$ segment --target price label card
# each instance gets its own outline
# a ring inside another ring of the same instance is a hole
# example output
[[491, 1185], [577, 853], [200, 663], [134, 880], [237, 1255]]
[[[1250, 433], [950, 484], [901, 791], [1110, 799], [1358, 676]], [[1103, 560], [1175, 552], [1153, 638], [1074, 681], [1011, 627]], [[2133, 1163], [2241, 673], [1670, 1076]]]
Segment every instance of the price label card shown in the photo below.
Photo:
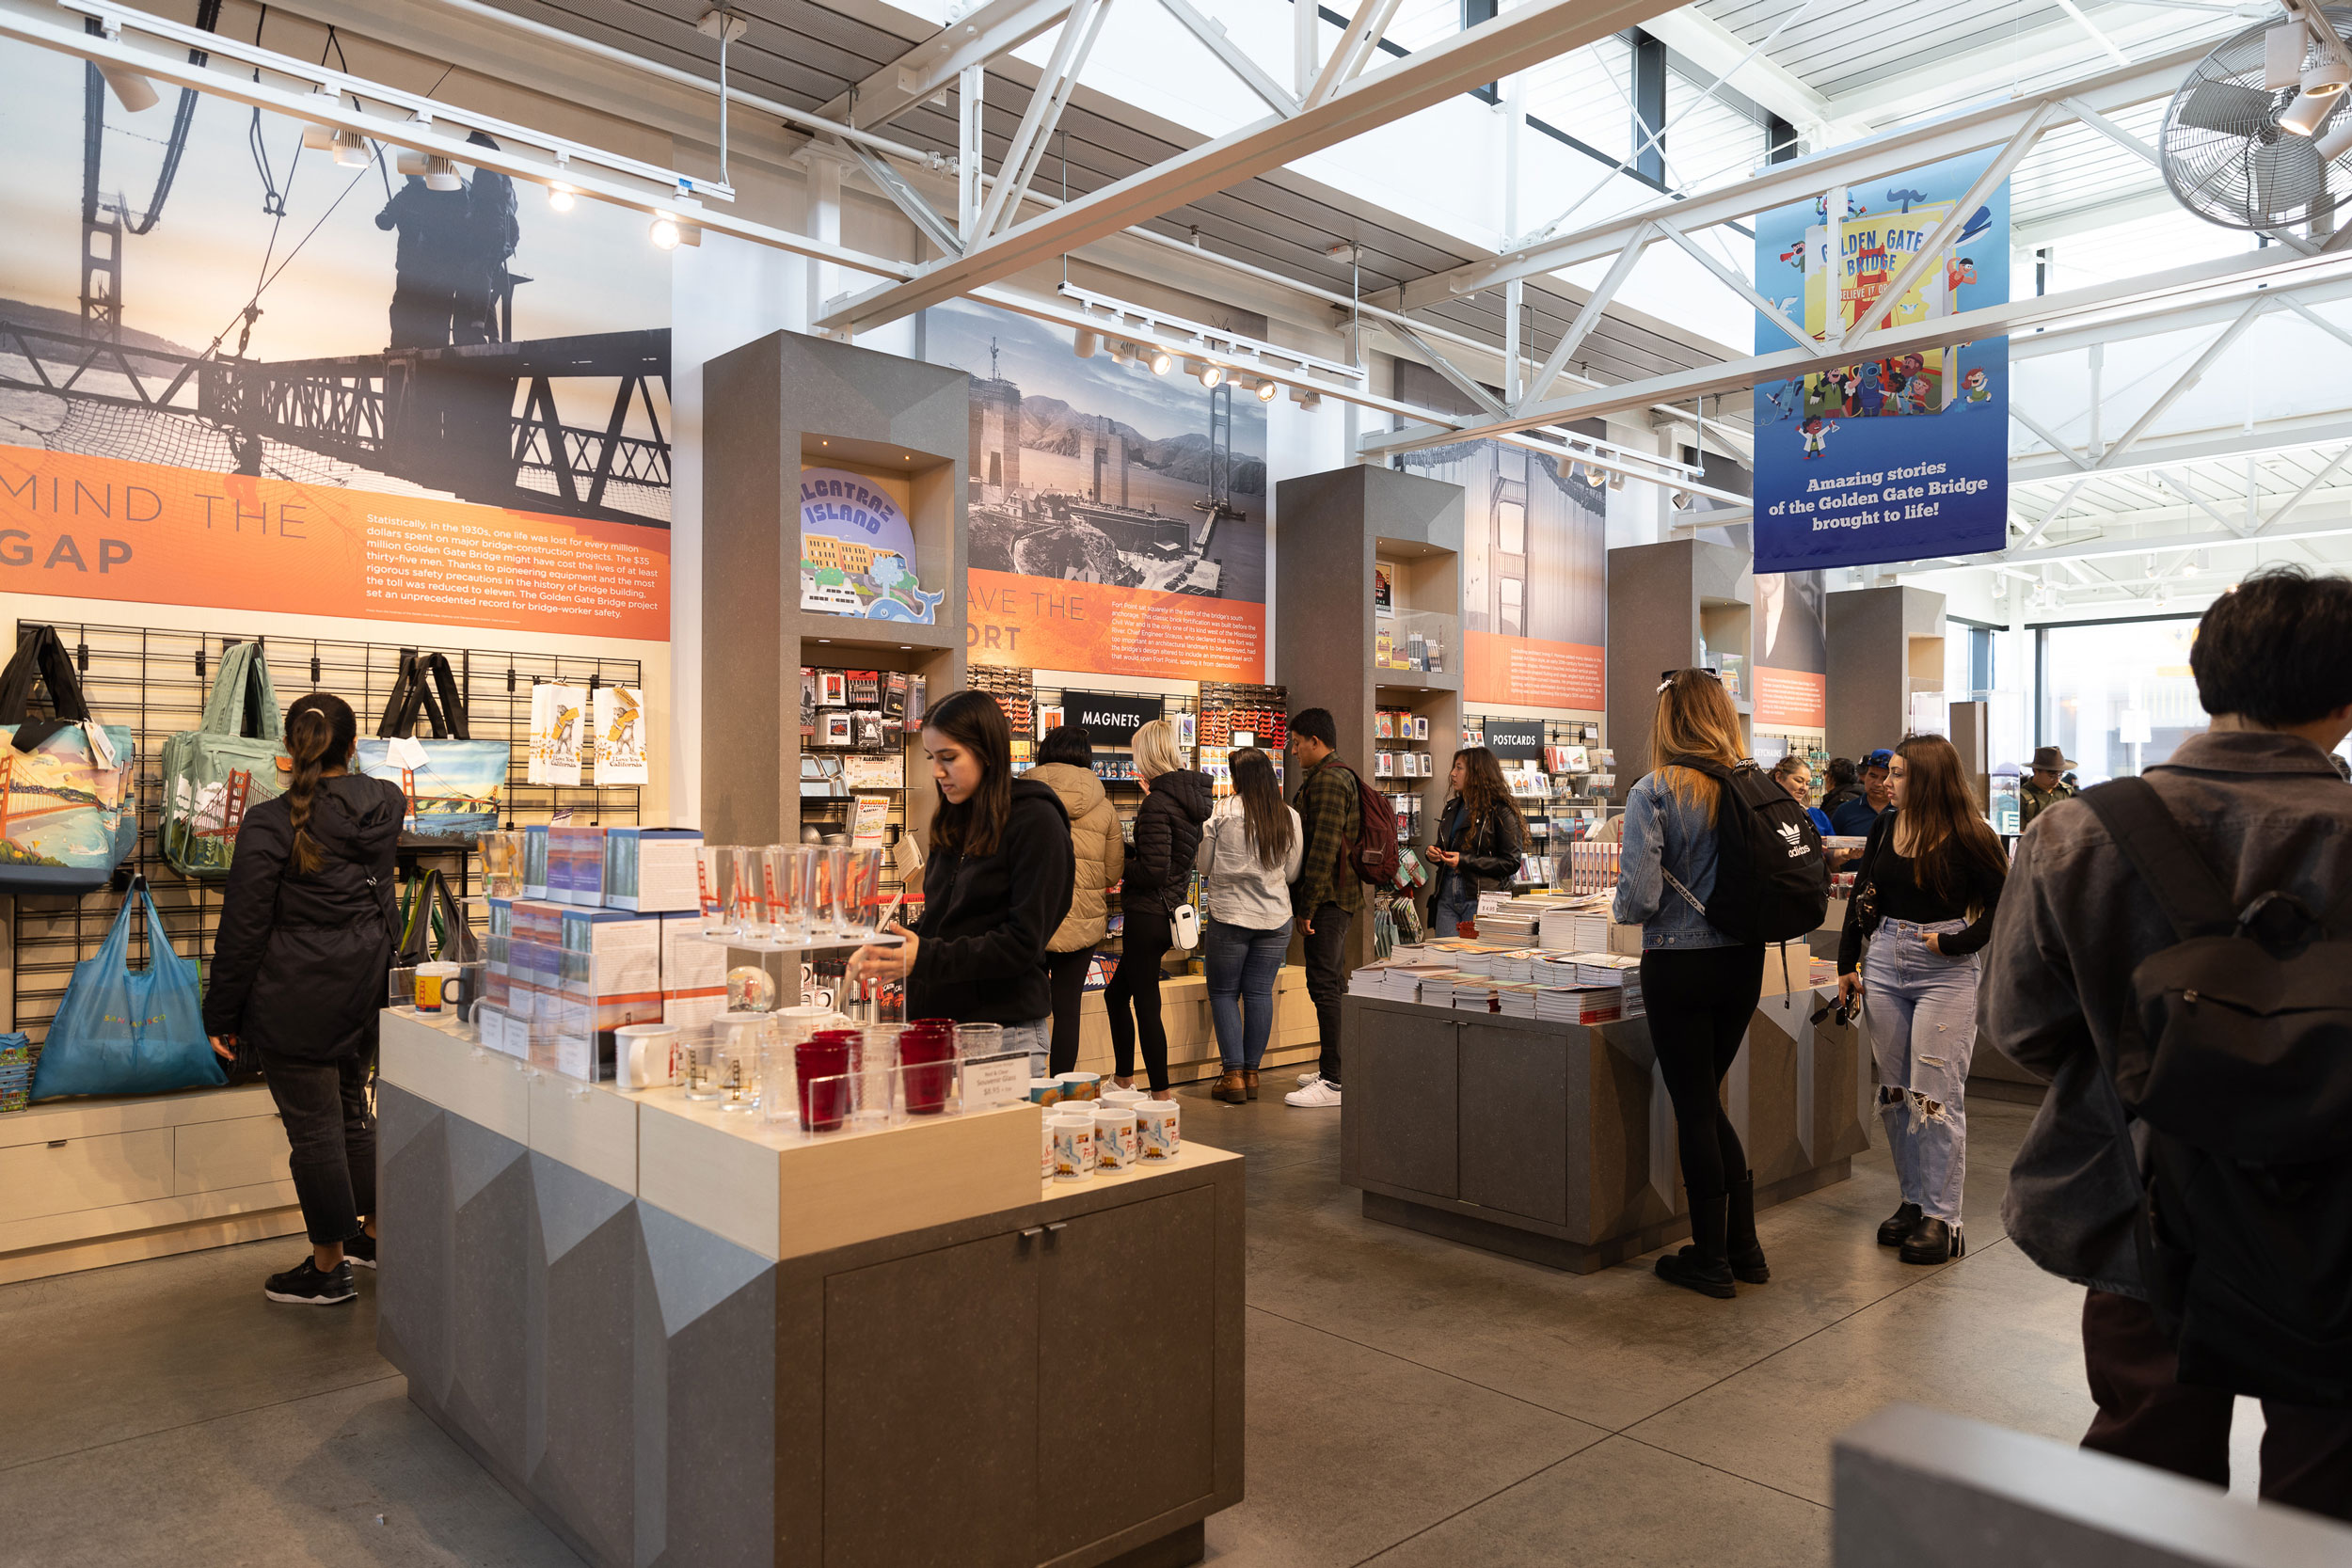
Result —
[[965, 1061], [962, 1071], [964, 1110], [973, 1111], [1015, 1102], [1026, 1097], [1030, 1073], [1028, 1054], [1023, 1053]]

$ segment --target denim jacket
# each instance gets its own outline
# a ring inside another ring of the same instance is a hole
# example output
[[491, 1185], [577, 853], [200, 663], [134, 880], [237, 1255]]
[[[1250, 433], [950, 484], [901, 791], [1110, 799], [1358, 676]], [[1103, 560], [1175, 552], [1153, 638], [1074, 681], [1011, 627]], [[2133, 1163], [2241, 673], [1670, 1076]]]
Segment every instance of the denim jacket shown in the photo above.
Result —
[[1618, 923], [1643, 926], [1643, 950], [1705, 948], [1738, 944], [1735, 940], [1709, 924], [1699, 910], [1664, 879], [1669, 873], [1703, 906], [1711, 894], [1716, 869], [1717, 837], [1703, 806], [1687, 805], [1667, 787], [1660, 773], [1653, 770], [1629, 791], [1623, 820], [1619, 880], [1613, 902], [1613, 918]]

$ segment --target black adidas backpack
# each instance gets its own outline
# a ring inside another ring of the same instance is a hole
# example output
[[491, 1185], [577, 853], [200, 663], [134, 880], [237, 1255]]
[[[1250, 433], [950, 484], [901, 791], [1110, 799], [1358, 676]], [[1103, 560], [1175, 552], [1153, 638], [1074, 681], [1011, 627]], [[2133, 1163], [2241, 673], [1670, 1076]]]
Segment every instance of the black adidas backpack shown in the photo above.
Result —
[[2266, 893], [2238, 911], [2231, 891], [2145, 780], [2125, 777], [2081, 794], [2162, 908], [2179, 941], [2143, 959], [2132, 974], [2133, 1008], [2118, 1022], [2118, 1087], [2126, 1109], [2147, 1129], [2147, 1194], [2137, 1228], [2142, 1276], [2156, 1318], [2178, 1350], [2179, 1381], [2306, 1405], [2352, 1407], [2352, 896], [2316, 915], [2285, 893]]
[[1829, 878], [1823, 846], [1805, 808], [1751, 761], [1732, 769], [1692, 755], [1668, 757], [1667, 765], [1690, 768], [1715, 780], [1721, 789], [1715, 823], [1718, 844], [1715, 880], [1703, 912], [1710, 925], [1743, 943], [1774, 943], [1805, 938], [1823, 924], [1829, 901]]

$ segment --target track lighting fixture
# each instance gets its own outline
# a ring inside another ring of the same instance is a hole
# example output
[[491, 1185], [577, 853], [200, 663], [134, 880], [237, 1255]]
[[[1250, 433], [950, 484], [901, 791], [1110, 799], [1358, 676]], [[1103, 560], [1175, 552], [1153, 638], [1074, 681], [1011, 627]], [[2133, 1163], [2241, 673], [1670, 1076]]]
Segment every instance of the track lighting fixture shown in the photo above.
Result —
[[1302, 410], [1312, 410], [1318, 407], [1322, 401], [1320, 391], [1294, 387], [1291, 392], [1292, 399]]
[[404, 149], [396, 151], [395, 162], [398, 172], [405, 176], [421, 178], [429, 189], [441, 192], [458, 191], [464, 189], [464, 182], [452, 160], [444, 156]]
[[334, 163], [340, 166], [364, 168], [374, 160], [366, 139], [355, 132], [338, 129], [331, 134], [331, 144]]
[[1255, 394], [1261, 403], [1270, 403], [1275, 397], [1279, 389], [1277, 384], [1270, 380], [1260, 380], [1255, 388]]
[[1174, 365], [1174, 357], [1166, 350], [1155, 346], [1149, 349], [1144, 361], [1152, 373], [1157, 376], [1166, 375]]
[[2314, 140], [2314, 148], [2324, 163], [2331, 163], [2352, 150], [2352, 114], [2340, 119], [2335, 127]]
[[1114, 363], [1123, 367], [1133, 362], [1137, 352], [1135, 343], [1121, 341], [1113, 344], [1110, 351], [1110, 356]]
[[1196, 376], [1204, 388], [1213, 389], [1226, 380], [1226, 372], [1223, 366], [1188, 356], [1184, 361], [1184, 368], [1188, 374]]
[[2312, 137], [2335, 105], [2335, 95], [2316, 95], [2307, 90], [2297, 96], [2280, 119], [2279, 125], [2281, 130], [2301, 136]]
[[549, 208], [559, 214], [571, 212], [576, 204], [576, 191], [573, 186], [560, 182], [549, 184], [548, 198]]
[[1087, 359], [1094, 356], [1100, 345], [1100, 334], [1089, 329], [1079, 328], [1073, 334], [1073, 354], [1078, 358]]
[[153, 85], [146, 76], [118, 66], [100, 65], [100, 73], [123, 109], [129, 113], [138, 113], [153, 106], [159, 102], [159, 96]]
[[1677, 510], [1685, 510], [1692, 506], [1693, 498], [1688, 491], [1677, 490], [1671, 493], [1671, 503]]
[[657, 247], [666, 251], [673, 250], [681, 245], [697, 248], [701, 242], [701, 229], [666, 214], [658, 214], [649, 227], [649, 238]]
[[1627, 483], [1627, 477], [1623, 472], [1612, 470], [1607, 473], [1607, 484], [1610, 489], [1622, 491], [1625, 487]]

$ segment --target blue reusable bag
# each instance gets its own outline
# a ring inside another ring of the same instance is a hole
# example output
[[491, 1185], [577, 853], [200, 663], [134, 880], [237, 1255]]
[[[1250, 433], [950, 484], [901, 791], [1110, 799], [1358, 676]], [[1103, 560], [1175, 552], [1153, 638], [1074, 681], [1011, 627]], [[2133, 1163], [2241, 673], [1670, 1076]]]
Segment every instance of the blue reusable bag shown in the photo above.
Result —
[[[99, 953], [77, 964], [36, 1066], [30, 1098], [34, 1102], [69, 1096], [151, 1094], [227, 1084], [225, 1069], [210, 1047], [202, 1021], [198, 963], [174, 953], [142, 878], [136, 879]], [[133, 901], [144, 910], [149, 941], [149, 968], [136, 973], [128, 966]]]

